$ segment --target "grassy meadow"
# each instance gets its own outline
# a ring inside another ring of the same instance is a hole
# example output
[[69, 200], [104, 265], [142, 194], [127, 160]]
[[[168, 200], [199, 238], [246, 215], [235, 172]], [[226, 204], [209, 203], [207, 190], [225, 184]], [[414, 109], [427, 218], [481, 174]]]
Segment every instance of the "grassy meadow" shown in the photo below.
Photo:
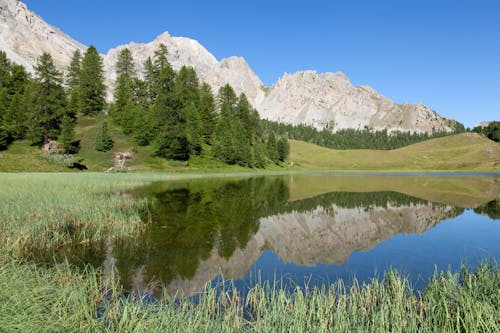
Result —
[[434, 171], [441, 171], [500, 172], [500, 144], [496, 143], [477, 134], [471, 133], [463, 133], [430, 140], [398, 149], [385, 151], [373, 150], [333, 150], [308, 143], [299, 141], [291, 141], [291, 148], [290, 159], [297, 168], [317, 170], [360, 171], [423, 171], [427, 172]]
[[[394, 150], [385, 151], [375, 150], [334, 150], [301, 141], [290, 140], [290, 161], [281, 165], [269, 165], [267, 170], [277, 171], [324, 170], [343, 172], [371, 172], [392, 171], [401, 172], [422, 171], [426, 172], [441, 171], [500, 172], [500, 145], [492, 141], [473, 133], [465, 133], [431, 140]], [[231, 172], [247, 172], [251, 169], [236, 166], [230, 166], [214, 158], [208, 152], [201, 156], [194, 156], [187, 162], [170, 161], [153, 156], [153, 148], [136, 146], [132, 137], [125, 135], [117, 125], [109, 122], [109, 132], [114, 142], [113, 150], [106, 152], [99, 152], [94, 149], [96, 136], [106, 118], [103, 114], [92, 118], [84, 117], [80, 118], [75, 131], [80, 141], [81, 149], [75, 157], [83, 159], [83, 164], [91, 171], [105, 171], [114, 166], [113, 155], [118, 152], [133, 151], [135, 158], [126, 162], [127, 170], [138, 172], [208, 172], [212, 171]], [[0, 172], [66, 172], [70, 170], [43, 156], [41, 150], [32, 146], [26, 141], [15, 142], [5, 151], [0, 151]]]

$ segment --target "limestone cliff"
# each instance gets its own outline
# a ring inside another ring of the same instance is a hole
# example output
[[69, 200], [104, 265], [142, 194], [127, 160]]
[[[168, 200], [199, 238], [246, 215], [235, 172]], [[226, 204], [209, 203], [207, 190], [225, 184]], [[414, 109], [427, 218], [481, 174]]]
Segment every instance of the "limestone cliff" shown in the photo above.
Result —
[[[115, 64], [119, 53], [125, 46], [130, 49], [135, 60], [138, 72], [142, 73], [142, 66], [148, 56], [152, 56], [160, 43], [166, 44], [169, 52], [168, 59], [176, 70], [185, 65], [193, 67], [201, 79], [211, 85], [214, 92], [227, 83], [233, 86], [237, 94], [244, 93], [263, 118], [291, 124], [309, 124], [319, 129], [328, 128], [334, 131], [347, 128], [361, 129], [366, 128], [378, 130], [385, 129], [418, 132], [449, 131], [453, 129], [454, 123], [442, 117], [422, 104], [398, 104], [381, 95], [368, 86], [353, 86], [347, 77], [341, 73], [327, 73], [319, 74], [313, 71], [298, 72], [292, 75], [286, 74], [270, 88], [266, 88], [244, 59], [240, 57], [232, 57], [219, 61], [196, 40], [180, 37], [172, 37], [167, 33], [163, 33], [150, 43], [132, 43], [111, 49], [106, 55], [102, 55], [105, 73], [105, 80], [108, 87], [108, 100], [112, 100], [112, 93], [116, 78]], [[37, 59], [44, 52], [50, 52], [61, 71], [66, 68], [75, 50], [85, 51], [86, 47], [46, 22], [27, 8], [25, 4], [17, 0], [0, 0], [0, 49], [6, 52], [9, 58], [31, 70]]]

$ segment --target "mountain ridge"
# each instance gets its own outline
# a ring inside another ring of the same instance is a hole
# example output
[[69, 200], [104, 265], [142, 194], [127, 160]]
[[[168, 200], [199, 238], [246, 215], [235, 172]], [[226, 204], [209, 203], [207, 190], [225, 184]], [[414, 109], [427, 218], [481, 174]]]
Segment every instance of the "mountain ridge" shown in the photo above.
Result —
[[[110, 49], [106, 54], [102, 55], [105, 74], [105, 82], [108, 87], [108, 100], [112, 99], [112, 92], [116, 78], [115, 64], [119, 51], [128, 46], [134, 57], [137, 70], [141, 72], [143, 62], [148, 56], [152, 56], [157, 46], [162, 43], [166, 45], [169, 51], [168, 58], [175, 70], [183, 66], [190, 66], [194, 68], [201, 80], [209, 84], [215, 92], [225, 84], [230, 84], [237, 94], [245, 93], [262, 118], [295, 125], [301, 124], [334, 131], [347, 128], [413, 132], [422, 133], [431, 133], [437, 131], [452, 132], [456, 123], [441, 116], [421, 103], [413, 104], [398, 104], [380, 94], [374, 89], [368, 86], [353, 86], [343, 73], [318, 73], [314, 71], [300, 71], [293, 74], [286, 74], [270, 87], [266, 87], [243, 57], [229, 57], [219, 61], [196, 40], [184, 37], [172, 37], [167, 31], [148, 43], [139, 43], [133, 42]], [[6, 52], [9, 58], [32, 71], [38, 57], [44, 52], [51, 53], [57, 66], [63, 70], [67, 67], [74, 51], [79, 50], [84, 52], [86, 47], [63, 32], [47, 23], [19, 0], [0, 0], [0, 49]]]

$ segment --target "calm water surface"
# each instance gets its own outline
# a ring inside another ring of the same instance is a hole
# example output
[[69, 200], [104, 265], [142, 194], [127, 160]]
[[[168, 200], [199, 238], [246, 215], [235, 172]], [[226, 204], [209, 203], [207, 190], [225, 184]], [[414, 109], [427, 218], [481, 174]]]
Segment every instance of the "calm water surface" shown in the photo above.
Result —
[[147, 231], [133, 240], [105, 246], [98, 262], [105, 272], [117, 271], [124, 283], [131, 289], [159, 293], [158, 285], [165, 285], [171, 294], [178, 292], [193, 296], [202, 289], [207, 282], [217, 283], [221, 277], [232, 280], [243, 293], [257, 281], [279, 281], [287, 286], [311, 287], [343, 279], [348, 283], [354, 277], [362, 281], [368, 281], [392, 267], [408, 275], [416, 289], [422, 289], [436, 268], [457, 270], [462, 262], [473, 266], [485, 258], [494, 258], [500, 262], [500, 232], [499, 179], [494, 177], [427, 177], [423, 176], [397, 177], [343, 177], [323, 175], [292, 175], [294, 176], [207, 180], [159, 183], [134, 190], [131, 195], [148, 198], [148, 209], [141, 212], [143, 219], [152, 221]]

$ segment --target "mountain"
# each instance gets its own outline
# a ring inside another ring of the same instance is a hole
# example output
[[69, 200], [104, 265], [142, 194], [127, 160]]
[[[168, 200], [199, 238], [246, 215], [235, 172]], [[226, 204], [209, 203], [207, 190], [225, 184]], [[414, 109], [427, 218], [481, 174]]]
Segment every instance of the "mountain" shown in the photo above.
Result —
[[0, 50], [5, 51], [10, 59], [19, 64], [25, 66], [30, 72], [36, 63], [37, 59], [43, 52], [47, 52], [51, 54], [59, 68], [65, 68], [70, 62], [72, 54], [75, 50], [85, 51], [86, 47], [68, 36], [56, 28], [48, 24], [44, 20], [28, 9], [25, 4], [17, 0], [0, 0]]
[[[363, 128], [396, 130], [417, 132], [448, 131], [454, 130], [455, 122], [442, 117], [422, 104], [398, 104], [383, 96], [368, 86], [353, 86], [343, 73], [327, 73], [319, 74], [313, 71], [298, 72], [294, 74], [285, 74], [273, 87], [266, 87], [252, 70], [247, 62], [241, 57], [232, 57], [219, 61], [196, 40], [180, 37], [172, 37], [167, 33], [163, 33], [150, 43], [132, 43], [112, 49], [103, 57], [106, 84], [109, 88], [108, 99], [111, 99], [114, 83], [116, 79], [115, 64], [119, 52], [127, 46], [135, 58], [137, 70], [141, 73], [143, 62], [148, 56], [152, 56], [160, 43], [165, 44], [169, 51], [168, 57], [174, 68], [178, 69], [183, 66], [192, 66], [197, 72], [201, 80], [210, 84], [215, 92], [228, 82], [238, 94], [245, 93], [252, 104], [259, 112], [262, 118], [292, 124], [304, 124], [311, 125], [319, 129], [327, 128], [335, 131], [348, 128], [363, 129]], [[66, 68], [75, 50], [85, 51], [86, 47], [46, 22], [28, 9], [25, 4], [17, 0], [0, 0], [0, 50], [5, 51], [9, 58], [31, 70], [37, 59], [43, 52], [51, 53], [60, 69]]]

